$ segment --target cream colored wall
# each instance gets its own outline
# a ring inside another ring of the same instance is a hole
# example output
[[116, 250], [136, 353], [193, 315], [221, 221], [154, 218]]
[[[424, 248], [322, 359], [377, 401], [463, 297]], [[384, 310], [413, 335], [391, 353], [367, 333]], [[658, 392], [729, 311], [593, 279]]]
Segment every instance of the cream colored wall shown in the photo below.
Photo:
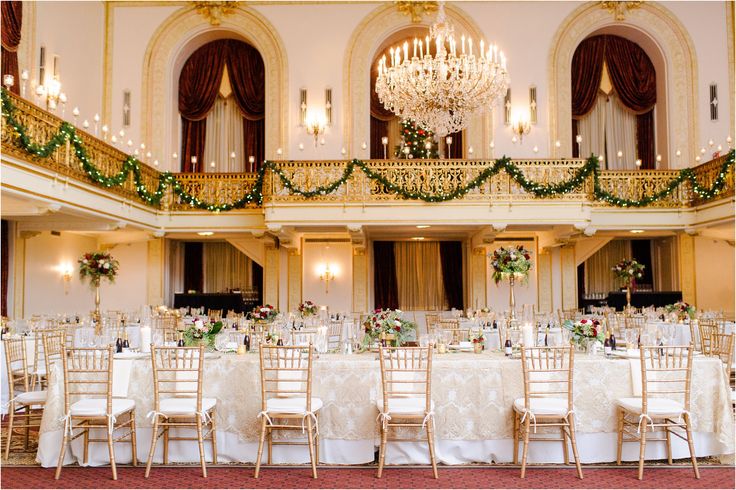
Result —
[[[310, 159], [339, 158], [343, 142], [343, 67], [348, 40], [360, 22], [380, 5], [376, 3], [255, 4], [244, 7], [255, 11], [273, 25], [286, 48], [288, 73], [288, 150], [291, 158]], [[548, 59], [551, 43], [558, 28], [568, 15], [579, 6], [579, 2], [453, 2], [485, 35], [488, 42], [497, 42], [507, 55], [512, 85], [512, 103], [523, 106], [528, 104], [528, 89], [531, 84], [537, 87], [539, 121], [522, 145], [511, 143], [511, 134], [502, 122], [502, 111], [495, 111], [495, 156], [534, 157], [533, 147], [538, 146], [540, 156], [552, 155], [548, 134], [549, 114]], [[78, 104], [83, 117], [90, 119], [96, 111], [102, 113], [104, 28], [105, 8], [102, 2], [37, 2], [36, 47], [43, 41], [52, 52], [62, 54], [61, 71], [64, 88], [70, 97], [69, 109]], [[728, 75], [725, 2], [688, 2], [663, 2], [687, 29], [697, 53], [698, 88], [699, 148], [712, 138], [719, 144], [726, 138], [730, 110], [728, 102]], [[147, 7], [141, 2], [112, 2], [108, 5], [110, 33], [109, 121], [112, 130], [118, 132], [122, 123], [122, 91], [130, 88], [132, 97], [132, 126], [126, 129], [126, 138], [140, 144], [142, 74], [145, 50], [155, 31], [167, 17], [182, 6], [159, 4]], [[298, 126], [297, 100], [299, 88], [308, 88], [308, 105], [322, 108], [325, 86], [333, 89], [333, 124], [325, 136], [326, 145], [314, 149], [304, 129]], [[721, 101], [719, 122], [711, 123], [708, 119], [708, 86], [710, 82], [718, 83]], [[166, 143], [167, 155], [156, 155], [163, 169], [172, 168], [171, 151], [178, 151], [177, 145]], [[305, 146], [304, 152], [297, 149], [300, 142]], [[375, 39], [376, 47], [383, 40]]]
[[[83, 253], [99, 249], [96, 238], [64, 232], [59, 236], [52, 235], [48, 232], [44, 232], [26, 240], [25, 278], [24, 291], [24, 316], [29, 317], [34, 314], [77, 313], [86, 313], [94, 307], [93, 295], [87, 283], [82, 283], [78, 276], [77, 260]], [[111, 255], [120, 262], [119, 274], [114, 285], [103, 283], [101, 290], [101, 307], [105, 309], [126, 310], [137, 309], [146, 302], [146, 269], [147, 247], [146, 241], [127, 244], [119, 244], [110, 250]], [[73, 271], [67, 295], [64, 290], [64, 283], [58, 267], [63, 264], [69, 264]]]
[[[352, 286], [353, 282], [352, 253], [352, 245], [348, 242], [333, 242], [329, 243], [305, 242], [302, 247], [303, 260], [302, 279], [302, 301], [310, 300], [321, 306], [327, 305], [331, 312], [352, 312]], [[336, 278], [329, 283], [329, 292], [325, 293], [325, 283], [319, 279], [318, 266], [329, 261], [331, 271], [336, 273]]]
[[716, 310], [724, 310], [729, 318], [733, 318], [735, 309], [734, 304], [735, 300], [734, 281], [736, 274], [734, 262], [734, 247], [732, 243], [707, 237], [695, 237], [695, 272], [696, 294], [696, 305], [699, 309]]

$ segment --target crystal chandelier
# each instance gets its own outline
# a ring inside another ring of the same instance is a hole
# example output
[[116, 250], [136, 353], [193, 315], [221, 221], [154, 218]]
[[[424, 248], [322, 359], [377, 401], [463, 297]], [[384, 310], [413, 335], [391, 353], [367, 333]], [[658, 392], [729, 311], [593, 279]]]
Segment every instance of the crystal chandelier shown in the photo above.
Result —
[[466, 127], [471, 116], [482, 111], [507, 91], [509, 81], [505, 56], [495, 45], [486, 47], [484, 41], [480, 41], [479, 50], [474, 52], [473, 39], [461, 35], [459, 47], [454, 34], [454, 28], [446, 17], [443, 2], [440, 2], [436, 21], [430, 28], [429, 35], [423, 40], [414, 38], [413, 55], [409, 56], [409, 42], [390, 49], [388, 61], [385, 54], [379, 61], [375, 89], [379, 99], [387, 109], [403, 119], [411, 119], [425, 129], [433, 131], [439, 137], [456, 132]]

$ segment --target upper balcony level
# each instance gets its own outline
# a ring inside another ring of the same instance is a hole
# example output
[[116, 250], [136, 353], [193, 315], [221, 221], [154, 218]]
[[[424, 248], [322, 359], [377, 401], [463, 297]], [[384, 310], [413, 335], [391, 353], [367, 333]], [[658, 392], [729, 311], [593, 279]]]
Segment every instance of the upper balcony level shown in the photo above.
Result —
[[601, 171], [597, 159], [397, 160], [267, 161], [259, 173], [164, 173], [27, 101], [3, 90], [2, 111], [2, 194], [59, 205], [113, 219], [119, 219], [145, 229], [173, 232], [216, 228], [249, 231], [311, 225], [446, 224], [486, 223], [503, 227], [509, 224], [573, 225], [579, 229], [688, 229], [734, 219], [734, 151], [691, 169], [675, 170]]

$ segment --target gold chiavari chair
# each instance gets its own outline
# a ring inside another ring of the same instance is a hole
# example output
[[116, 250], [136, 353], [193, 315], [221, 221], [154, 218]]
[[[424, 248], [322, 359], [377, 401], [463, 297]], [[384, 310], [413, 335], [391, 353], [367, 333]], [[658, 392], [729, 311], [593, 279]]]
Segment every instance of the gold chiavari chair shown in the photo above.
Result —
[[51, 366], [53, 362], [62, 360], [61, 359], [62, 346], [66, 346], [67, 338], [64, 331], [51, 331], [43, 334], [42, 338], [44, 353], [45, 368], [47, 373], [51, 373]]
[[438, 323], [440, 319], [440, 315], [437, 313], [425, 313], [425, 325], [427, 334], [430, 334]]
[[4, 340], [6, 368], [8, 383], [8, 394], [9, 398], [8, 407], [7, 433], [5, 451], [5, 458], [8, 458], [12, 439], [15, 430], [23, 429], [24, 450], [29, 450], [30, 434], [30, 428], [40, 429], [41, 418], [47, 395], [46, 391], [33, 391], [29, 389], [29, 378], [27, 362], [25, 338], [8, 338]]
[[698, 321], [692, 319], [688, 321], [691, 338], [691, 342], [693, 346], [695, 351], [702, 351], [701, 337], [699, 325]]
[[[616, 403], [618, 407], [618, 431], [617, 464], [621, 464], [622, 447], [624, 442], [639, 442], [640, 448], [638, 479], [643, 480], [646, 443], [653, 441], [665, 441], [668, 461], [672, 465], [671, 435], [684, 439], [688, 444], [695, 477], [700, 478], [691, 431], [690, 398], [693, 346], [647, 346], [640, 346], [641, 368], [641, 396], [618, 399]], [[652, 438], [646, 434], [653, 431], [664, 431], [664, 438]]]
[[624, 322], [625, 328], [630, 329], [636, 329], [641, 332], [646, 326], [646, 317], [642, 315], [626, 315], [624, 318]]
[[43, 336], [51, 333], [62, 332], [57, 326], [47, 328], [36, 328], [34, 332], [34, 360], [30, 370], [31, 378], [31, 390], [35, 390], [36, 384], [37, 382], [42, 390], [47, 384], [47, 374], [43, 341]]
[[388, 438], [389, 429], [408, 427], [425, 429], [434, 479], [438, 478], [436, 459], [434, 449], [434, 403], [431, 397], [431, 373], [433, 344], [428, 347], [413, 347], [407, 348], [393, 347], [389, 348], [379, 347], [382, 388], [382, 399], [377, 402], [379, 413], [381, 436], [377, 477], [381, 478], [384, 466], [387, 441], [402, 441], [408, 439]]
[[[522, 347], [521, 353], [524, 387], [524, 398], [516, 399], [513, 404], [514, 418], [514, 463], [518, 465], [518, 451], [520, 437], [522, 441], [521, 479], [525, 477], [529, 441], [561, 441], [563, 445], [564, 463], [569, 463], [568, 440], [571, 444], [578, 477], [583, 478], [576, 442], [573, 402], [573, 375], [574, 353], [572, 346], [558, 347]], [[537, 428], [544, 427], [560, 428], [561, 440], [543, 436], [536, 438], [530, 437], [532, 426], [535, 433]]]
[[711, 340], [714, 335], [720, 333], [719, 325], [715, 321], [701, 320], [698, 327], [698, 331], [700, 339], [701, 352], [705, 355], [711, 355]]
[[[132, 464], [137, 467], [136, 425], [135, 420], [135, 400], [123, 398], [113, 398], [113, 347], [99, 348], [79, 348], [67, 349], [63, 345], [60, 352], [64, 376], [64, 420], [63, 435], [55, 479], [60, 477], [67, 445], [79, 437], [83, 437], [84, 445], [83, 465], [88, 463], [89, 442], [107, 442], [113, 481], [117, 479], [117, 473], [114, 448], [115, 442], [131, 442]], [[91, 429], [104, 429], [106, 438], [91, 438]], [[115, 436], [115, 430], [127, 428], [127, 432], [121, 435]], [[73, 430], [82, 430], [75, 436]]]
[[[146, 467], [145, 478], [149, 477], [158, 438], [163, 437], [163, 463], [168, 465], [168, 444], [170, 440], [185, 441], [197, 441], [203, 477], [207, 478], [207, 473], [205, 457], [204, 440], [210, 439], [212, 448], [213, 464], [217, 464], [216, 422], [216, 399], [203, 397], [203, 381], [204, 347], [158, 347], [151, 345], [151, 354], [153, 373], [154, 400], [152, 440]], [[171, 436], [168, 432], [172, 429], [192, 428], [196, 430], [196, 437]]]
[[317, 465], [319, 461], [318, 421], [317, 416], [323, 405], [321, 398], [312, 397], [312, 373], [313, 345], [306, 348], [293, 346], [287, 347], [261, 344], [259, 348], [262, 403], [262, 409], [258, 416], [261, 420], [261, 429], [254, 478], [259, 476], [264, 444], [268, 443], [267, 460], [268, 464], [272, 464], [272, 449], [274, 445], [306, 445], [302, 442], [273, 441], [273, 431], [304, 431], [306, 425], [308, 447], [313, 478], [317, 479]]
[[319, 330], [312, 328], [303, 328], [303, 329], [291, 331], [291, 341], [292, 345], [305, 347], [303, 346], [313, 345], [317, 343], [317, 338], [319, 334]]
[[736, 390], [731, 382], [731, 378], [733, 370], [734, 357], [734, 334], [728, 334], [718, 333], [712, 335], [711, 339], [710, 350], [712, 356], [719, 357], [723, 363], [726, 376], [726, 380], [730, 392], [732, 408], [736, 414]]
[[330, 350], [338, 349], [340, 346], [343, 339], [343, 320], [331, 320], [328, 325], [327, 330], [327, 348]]
[[220, 319], [222, 316], [223, 309], [208, 309], [208, 317], [218, 319]]

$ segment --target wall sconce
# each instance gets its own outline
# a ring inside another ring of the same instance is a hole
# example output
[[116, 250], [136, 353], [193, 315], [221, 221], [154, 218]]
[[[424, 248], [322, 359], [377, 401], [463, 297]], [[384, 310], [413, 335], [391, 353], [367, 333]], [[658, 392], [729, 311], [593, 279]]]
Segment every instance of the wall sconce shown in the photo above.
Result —
[[524, 111], [516, 111], [512, 117], [512, 120], [510, 125], [513, 134], [518, 137], [520, 143], [522, 142], [523, 136], [529, 134], [531, 128], [531, 124], [529, 118], [529, 113]]
[[315, 148], [318, 146], [319, 136], [324, 133], [326, 125], [324, 117], [319, 114], [314, 112], [310, 112], [307, 116], [306, 123], [306, 127], [307, 133], [314, 137], [314, 144]]
[[68, 262], [59, 265], [58, 269], [61, 274], [64, 286], [64, 293], [68, 295], [73, 272], [73, 266]]
[[325, 293], [329, 293], [329, 282], [335, 279], [337, 271], [334, 265], [332, 266], [328, 263], [323, 263], [318, 268], [319, 279], [325, 282]]

